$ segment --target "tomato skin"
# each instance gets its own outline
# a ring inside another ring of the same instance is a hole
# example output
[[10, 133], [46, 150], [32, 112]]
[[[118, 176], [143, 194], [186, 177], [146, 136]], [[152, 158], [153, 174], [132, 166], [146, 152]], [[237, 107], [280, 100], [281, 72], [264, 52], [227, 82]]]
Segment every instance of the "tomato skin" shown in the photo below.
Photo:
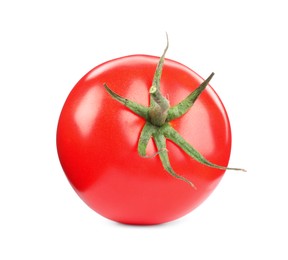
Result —
[[[121, 104], [111, 98], [105, 91], [103, 84], [107, 83], [111, 89], [123, 96], [142, 105], [149, 106], [149, 91], [157, 63], [160, 58], [146, 55], [132, 55], [109, 61], [96, 67], [86, 74], [75, 86], [70, 93], [62, 109], [57, 128], [57, 150], [62, 167], [71, 185], [83, 201], [96, 212], [109, 219], [126, 224], [158, 224], [174, 220], [183, 216], [190, 212], [203, 202], [216, 187], [225, 171], [207, 167], [193, 160], [172, 142], [167, 141], [167, 147], [172, 167], [179, 174], [192, 181], [198, 189], [195, 190], [185, 183], [172, 177], [164, 170], [159, 158], [141, 158], [137, 152], [137, 145], [140, 133], [145, 123], [144, 119], [131, 112]], [[231, 147], [231, 131], [228, 117], [222, 102], [210, 85], [200, 96], [187, 114], [170, 123], [181, 135], [210, 161], [220, 165], [227, 166], [229, 159]], [[183, 100], [191, 92], [202, 83], [203, 79], [187, 67], [175, 61], [165, 59], [161, 80], [161, 92], [168, 97], [172, 106]], [[152, 140], [148, 145], [147, 152], [149, 156], [157, 151]]]

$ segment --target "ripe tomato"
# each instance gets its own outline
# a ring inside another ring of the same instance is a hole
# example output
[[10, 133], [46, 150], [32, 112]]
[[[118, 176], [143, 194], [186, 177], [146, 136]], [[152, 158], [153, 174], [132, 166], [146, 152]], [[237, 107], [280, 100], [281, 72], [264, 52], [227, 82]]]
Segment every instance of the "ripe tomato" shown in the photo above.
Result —
[[[57, 146], [59, 158], [64, 171], [73, 188], [83, 201], [96, 212], [109, 219], [126, 224], [158, 224], [174, 220], [190, 212], [203, 202], [215, 188], [226, 170], [208, 167], [192, 159], [172, 141], [167, 140], [167, 148], [171, 164], [175, 172], [189, 180], [195, 185], [196, 189], [191, 188], [187, 183], [172, 177], [165, 170], [158, 155], [147, 158], [140, 157], [137, 151], [137, 143], [145, 120], [109, 96], [103, 86], [104, 83], [120, 95], [144, 106], [149, 106], [149, 90], [159, 58], [145, 55], [133, 55], [112, 60], [98, 66], [91, 70], [78, 82], [69, 95], [63, 107], [59, 120], [57, 132]], [[228, 116], [220, 99], [209, 84], [199, 97], [191, 109], [184, 115], [170, 122], [171, 126], [206, 158], [210, 161], [219, 165], [227, 166], [229, 160], [231, 145], [231, 134]], [[202, 78], [189, 68], [173, 60], [165, 59], [161, 80], [161, 90], [172, 106], [180, 102], [203, 82]], [[152, 155], [156, 153], [157, 149], [154, 142], [150, 140], [147, 147], [147, 154]]]

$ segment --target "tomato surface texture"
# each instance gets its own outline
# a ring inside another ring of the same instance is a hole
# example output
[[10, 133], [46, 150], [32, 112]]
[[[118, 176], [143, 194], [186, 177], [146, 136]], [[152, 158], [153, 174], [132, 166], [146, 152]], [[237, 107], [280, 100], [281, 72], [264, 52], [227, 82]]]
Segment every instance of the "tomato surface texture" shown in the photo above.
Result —
[[[57, 150], [62, 167], [70, 183], [76, 192], [85, 203], [102, 216], [115, 221], [128, 224], [158, 224], [174, 220], [183, 216], [190, 212], [202, 203], [216, 187], [223, 176], [225, 170], [208, 167], [192, 159], [181, 149], [171, 141], [167, 140], [167, 148], [171, 164], [175, 171], [191, 181], [195, 185], [196, 189], [191, 188], [188, 184], [171, 176], [165, 171], [158, 155], [154, 141], [150, 140], [147, 147], [147, 155], [156, 155], [149, 158], [142, 158], [137, 152], [137, 145], [145, 120], [109, 96], [103, 86], [104, 83], [120, 95], [145, 106], [149, 107], [149, 92], [159, 57], [144, 55], [132, 55], [112, 60], [97, 66], [85, 75], [75, 86], [70, 93], [64, 105], [60, 115], [57, 131]], [[209, 84], [192, 107], [185, 115], [168, 123], [180, 133], [183, 138], [200, 152], [208, 160], [219, 165], [228, 166], [231, 147], [231, 131], [228, 117], [222, 102]], [[203, 82], [203, 78], [187, 67], [170, 59], [165, 59], [160, 84], [162, 93], [169, 101], [172, 106], [182, 100]]]

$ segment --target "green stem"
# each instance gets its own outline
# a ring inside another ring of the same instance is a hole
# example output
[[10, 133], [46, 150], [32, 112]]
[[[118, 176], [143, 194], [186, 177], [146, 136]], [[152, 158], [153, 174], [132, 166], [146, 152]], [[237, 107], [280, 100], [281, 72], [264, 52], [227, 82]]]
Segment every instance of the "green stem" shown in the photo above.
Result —
[[148, 143], [152, 136], [156, 131], [155, 127], [151, 124], [148, 122], [147, 121], [143, 128], [141, 132], [140, 137], [138, 143], [138, 154], [142, 157], [147, 157], [146, 152], [146, 150]]
[[138, 154], [142, 157], [151, 158], [151, 156], [147, 156], [146, 151], [149, 140], [153, 138], [156, 144], [158, 151], [153, 156], [159, 154], [163, 167], [170, 175], [187, 183], [196, 189], [193, 183], [184, 177], [176, 173], [171, 166], [166, 145], [166, 138], [172, 141], [191, 157], [200, 163], [207, 166], [223, 170], [237, 170], [246, 171], [243, 169], [220, 166], [209, 161], [188, 143], [184, 139], [168, 122], [177, 118], [185, 114], [192, 107], [194, 103], [209, 83], [215, 73], [213, 73], [196, 89], [182, 101], [173, 107], [170, 107], [169, 101], [163, 96], [160, 90], [160, 82], [165, 56], [169, 46], [168, 35], [167, 37], [167, 45], [157, 65], [154, 75], [152, 85], [149, 91], [150, 95], [150, 106], [146, 107], [120, 96], [109, 88], [106, 83], [104, 86], [106, 90], [112, 98], [116, 100], [138, 115], [142, 117], [146, 120], [146, 123], [142, 129], [138, 143]]
[[[169, 42], [168, 35], [166, 32], [166, 46], [162, 55], [160, 58], [155, 71], [153, 79], [152, 85], [151, 89], [152, 87], [156, 88], [160, 93], [160, 81], [162, 74], [162, 70], [166, 53], [169, 47]], [[152, 92], [154, 92], [153, 90]]]
[[209, 161], [194, 148], [173, 128], [168, 124], [162, 126], [161, 129], [164, 136], [168, 139], [172, 141], [176, 144], [185, 152], [191, 157], [200, 163], [210, 167], [219, 169], [224, 170], [229, 170], [246, 171], [245, 169], [239, 168], [232, 168], [218, 165], [213, 163]]
[[150, 121], [153, 125], [158, 126], [162, 126], [166, 121], [166, 119], [168, 115], [168, 110], [170, 106], [169, 102], [162, 94], [160, 90], [160, 78], [161, 80], [163, 66], [166, 52], [167, 52], [169, 45], [168, 35], [166, 33], [167, 39], [167, 44], [165, 49], [157, 65], [154, 75], [152, 85], [149, 91], [150, 95], [150, 102], [149, 113]]
[[148, 108], [130, 100], [122, 97], [110, 89], [106, 83], [104, 83], [104, 86], [106, 90], [110, 95], [113, 98], [125, 106], [138, 115], [144, 118], [144, 119], [148, 120], [149, 116], [148, 115]]
[[214, 75], [214, 73], [211, 73], [209, 77], [204, 81], [202, 82], [198, 88], [197, 88], [182, 101], [176, 105], [170, 108], [169, 107], [167, 118], [166, 122], [167, 121], [168, 122], [177, 118], [178, 118], [188, 112], [189, 110], [202, 92], [203, 92], [206, 87], [207, 86]]
[[172, 176], [187, 183], [195, 189], [196, 189], [195, 185], [190, 181], [184, 177], [176, 173], [171, 166], [168, 155], [168, 152], [166, 148], [166, 140], [164, 136], [162, 133], [158, 133], [156, 132], [153, 136], [154, 139], [159, 152], [159, 155], [163, 166], [166, 171]]

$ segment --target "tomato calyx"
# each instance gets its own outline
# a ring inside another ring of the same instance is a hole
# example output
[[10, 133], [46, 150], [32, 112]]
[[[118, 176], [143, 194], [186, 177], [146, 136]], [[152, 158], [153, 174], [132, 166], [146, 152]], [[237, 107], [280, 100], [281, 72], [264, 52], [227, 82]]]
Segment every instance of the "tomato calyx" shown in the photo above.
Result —
[[206, 166], [222, 170], [232, 170], [247, 171], [240, 168], [232, 168], [218, 165], [211, 162], [206, 159], [175, 130], [169, 123], [171, 121], [180, 117], [189, 111], [197, 99], [207, 86], [214, 75], [213, 73], [205, 80], [191, 93], [183, 100], [175, 106], [170, 107], [169, 101], [162, 95], [160, 88], [160, 82], [165, 56], [169, 46], [168, 35], [167, 38], [167, 45], [157, 65], [153, 78], [152, 85], [149, 90], [150, 98], [150, 103], [149, 107], [144, 106], [123, 97], [111, 90], [105, 82], [104, 87], [111, 97], [119, 102], [136, 114], [145, 119], [146, 122], [141, 132], [138, 142], [138, 154], [142, 157], [147, 158], [151, 158], [151, 156], [147, 156], [146, 150], [149, 140], [152, 138], [155, 142], [158, 151], [155, 155], [159, 155], [161, 161], [164, 169], [172, 176], [187, 183], [195, 189], [197, 188], [191, 181], [176, 173], [171, 166], [166, 145], [166, 140], [169, 139], [181, 148], [188, 155], [200, 163]]
[[149, 118], [151, 123], [156, 126], [160, 127], [166, 123], [166, 120], [168, 115], [168, 111], [170, 107], [169, 101], [162, 95], [160, 88], [160, 80], [161, 78], [165, 55], [168, 49], [169, 45], [168, 37], [166, 34], [167, 38], [167, 44], [165, 49], [157, 65], [153, 79], [152, 85], [149, 90], [150, 96]]

